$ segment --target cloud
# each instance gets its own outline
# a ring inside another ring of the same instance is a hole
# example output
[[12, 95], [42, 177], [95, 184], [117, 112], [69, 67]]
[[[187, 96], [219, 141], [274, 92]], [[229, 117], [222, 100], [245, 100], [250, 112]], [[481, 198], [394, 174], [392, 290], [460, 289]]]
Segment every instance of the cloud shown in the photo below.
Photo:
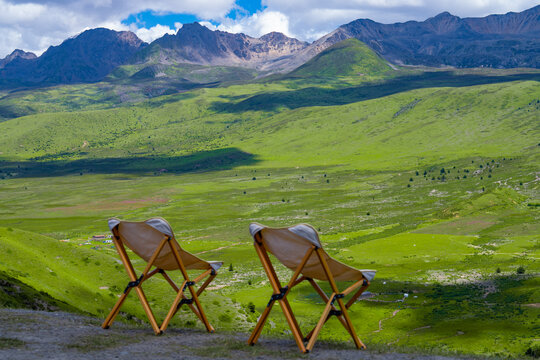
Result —
[[243, 33], [255, 37], [259, 37], [270, 32], [274, 31], [283, 33], [288, 36], [293, 36], [289, 28], [289, 18], [283, 13], [266, 9], [266, 10], [256, 13], [250, 16], [244, 17], [237, 20], [233, 20], [229, 19], [224, 21], [222, 24], [217, 27], [220, 30], [235, 33]]
[[480, 17], [495, 13], [502, 14], [511, 11], [519, 12], [537, 5], [537, 0], [440, 0], [436, 1], [426, 0], [294, 0], [263, 0], [263, 4], [268, 11], [280, 12], [288, 17], [290, 32], [296, 34], [300, 39], [312, 41], [342, 25], [359, 18], [367, 18], [384, 23], [402, 22], [410, 20], [422, 21], [445, 11], [461, 17]]
[[[444, 11], [463, 17], [477, 17], [495, 13], [518, 12], [537, 5], [537, 0], [394, 0], [262, 0], [263, 10], [250, 14], [241, 10], [234, 0], [154, 0], [150, 2], [143, 0], [0, 0], [0, 58], [4, 57], [16, 48], [34, 52], [39, 55], [51, 45], [57, 45], [67, 38], [75, 35], [86, 29], [98, 27], [105, 27], [117, 30], [132, 30], [147, 42], [166, 33], [171, 33], [181, 27], [181, 23], [173, 29], [162, 24], [149, 27], [141, 23], [128, 26], [121, 23], [128, 16], [149, 10], [155, 14], [191, 14], [202, 20], [201, 23], [212, 29], [218, 29], [231, 32], [241, 32], [257, 37], [272, 31], [277, 31], [304, 40], [313, 41], [341, 25], [359, 18], [367, 18], [384, 23], [401, 22], [409, 20], [424, 20]], [[234, 9], [237, 15], [235, 19], [227, 18], [227, 14]]]
[[[131, 14], [136, 14], [143, 11], [150, 10], [156, 13], [190, 13], [202, 19], [223, 19], [226, 15], [235, 5], [235, 0], [155, 0], [150, 3], [145, 0], [132, 0], [128, 1], [114, 0], [27, 0], [23, 2], [16, 0], [0, 0], [0, 50], [0, 58], [4, 57], [16, 48], [34, 52], [39, 55], [51, 45], [57, 45], [67, 38], [75, 35], [89, 28], [105, 27], [117, 30], [128, 30], [129, 28], [120, 22]], [[169, 31], [161, 25], [148, 28], [140, 31], [148, 40], [160, 32]]]
[[156, 39], [161, 37], [166, 34], [170, 34], [172, 35], [176, 33], [176, 29], [173, 29], [167, 26], [162, 25], [158, 25], [155, 26], [148, 29], [146, 28], [139, 28], [134, 31], [137, 36], [142, 40], [148, 43], [152, 42]]

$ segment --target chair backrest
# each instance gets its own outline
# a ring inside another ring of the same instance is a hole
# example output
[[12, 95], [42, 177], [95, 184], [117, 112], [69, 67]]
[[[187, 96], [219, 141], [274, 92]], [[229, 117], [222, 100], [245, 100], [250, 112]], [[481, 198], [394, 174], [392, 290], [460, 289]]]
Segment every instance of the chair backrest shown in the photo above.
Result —
[[[375, 272], [370, 270], [365, 270], [361, 271], [344, 264], [330, 257], [322, 247], [317, 231], [311, 226], [307, 224], [301, 224], [286, 228], [272, 228], [256, 223], [252, 223], [249, 228], [254, 240], [262, 242], [267, 250], [277, 258], [280, 262], [291, 270], [295, 271], [310, 248], [314, 246], [323, 250], [322, 255], [326, 261], [335, 280], [340, 281], [359, 280], [364, 277], [369, 280], [373, 279]], [[328, 280], [318, 256], [314, 251], [309, 258], [301, 273], [305, 276], [320, 280]]]
[[[121, 240], [124, 244], [145, 261], [148, 262], [163, 239], [167, 236], [171, 239], [170, 244], [176, 247], [180, 254], [181, 259], [187, 269], [209, 269], [213, 265], [182, 249], [176, 240], [171, 227], [167, 221], [161, 218], [152, 218], [142, 222], [136, 222], [122, 221], [112, 217], [108, 222], [111, 232]], [[154, 262], [155, 266], [164, 270], [173, 270], [179, 268], [170, 246], [165, 245]]]

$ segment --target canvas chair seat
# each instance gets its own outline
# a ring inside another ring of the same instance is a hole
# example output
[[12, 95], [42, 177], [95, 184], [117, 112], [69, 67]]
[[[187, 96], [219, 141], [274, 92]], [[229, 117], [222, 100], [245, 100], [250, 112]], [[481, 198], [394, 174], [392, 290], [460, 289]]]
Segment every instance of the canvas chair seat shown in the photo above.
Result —
[[[166, 220], [159, 218], [154, 218], [141, 222], [134, 222], [122, 221], [112, 217], [108, 222], [113, 237], [113, 241], [130, 279], [131, 280], [106, 319], [101, 327], [109, 329], [131, 289], [135, 289], [148, 318], [156, 334], [161, 334], [167, 327], [172, 318], [183, 305], [187, 305], [203, 323], [209, 332], [215, 331], [208, 321], [198, 298], [202, 292], [215, 277], [223, 263], [218, 261], [205, 261], [182, 249], [176, 240], [171, 227]], [[161, 326], [158, 325], [142, 288], [142, 283], [157, 274], [161, 274], [177, 294], [169, 311]], [[141, 275], [137, 276], [124, 246], [126, 246], [148, 263]], [[176, 285], [172, 279], [165, 271], [180, 270], [184, 280], [180, 286]], [[202, 270], [203, 272], [192, 280], [186, 270]], [[194, 286], [206, 277], [206, 279], [196, 291]], [[186, 288], [191, 294], [191, 298], [186, 297]], [[150, 271], [152, 267], [156, 268]]]
[[[141, 222], [135, 222], [121, 221], [113, 217], [108, 221], [111, 231], [118, 226], [118, 233], [124, 244], [140, 257], [148, 263], [162, 239], [164, 234], [174, 238], [173, 232], [167, 221], [161, 218], [154, 218]], [[183, 263], [187, 270], [202, 270], [213, 269], [216, 271], [222, 266], [223, 262], [213, 261], [205, 261], [182, 249], [176, 241], [172, 244], [179, 252]], [[178, 270], [179, 266], [174, 257], [171, 247], [164, 247], [154, 262], [155, 267], [165, 270]]]
[[[370, 281], [374, 278], [376, 271], [372, 270], [358, 270], [340, 262], [330, 257], [322, 247], [317, 232], [310, 226], [306, 224], [301, 224], [287, 228], [270, 228], [257, 223], [252, 223], [249, 228], [251, 235], [253, 236], [260, 231], [267, 250], [271, 253], [285, 266], [294, 271], [299, 266], [304, 254], [314, 245], [323, 250], [325, 259], [336, 281], [357, 281], [365, 278]], [[312, 253], [302, 270], [301, 274], [307, 277], [319, 280], [328, 281], [325, 272], [317, 255]]]
[[[299, 349], [305, 353], [312, 350], [317, 337], [323, 326], [332, 316], [336, 316], [351, 336], [357, 348], [366, 348], [357, 336], [347, 311], [367, 288], [375, 275], [376, 270], [357, 270], [332, 258], [323, 248], [316, 231], [311, 225], [301, 224], [286, 228], [272, 228], [256, 223], [252, 223], [249, 228], [250, 232], [254, 239], [254, 245], [273, 290], [270, 300], [260, 317], [248, 341], [249, 345], [254, 345], [257, 341], [272, 308], [276, 301], [280, 304]], [[295, 318], [287, 298], [289, 290], [304, 281], [308, 281], [326, 304], [324, 311], [315, 328], [304, 337]], [[287, 285], [283, 287], [267, 253], [271, 253], [285, 266], [295, 272]], [[332, 291], [328, 296], [314, 280], [327, 281]], [[340, 292], [335, 281], [353, 281], [354, 283]], [[346, 304], [342, 301], [348, 294], [353, 294]], [[333, 305], [336, 301], [339, 309]]]

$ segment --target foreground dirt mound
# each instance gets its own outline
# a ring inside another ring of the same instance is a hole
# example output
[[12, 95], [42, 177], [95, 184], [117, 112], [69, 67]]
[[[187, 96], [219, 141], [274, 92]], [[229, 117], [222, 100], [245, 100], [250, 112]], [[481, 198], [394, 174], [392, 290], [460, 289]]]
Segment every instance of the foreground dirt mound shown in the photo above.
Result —
[[262, 359], [303, 358], [320, 359], [374, 359], [378, 360], [395, 359], [399, 360], [418, 359], [433, 359], [448, 360], [453, 358], [429, 355], [386, 353], [374, 352], [374, 350], [358, 351], [346, 343], [335, 344], [319, 342], [313, 353], [306, 356], [300, 354], [292, 339], [262, 339], [254, 348], [246, 345], [247, 334], [211, 334], [195, 329], [181, 329], [169, 328], [163, 336], [154, 336], [149, 326], [126, 325], [118, 322], [109, 330], [103, 330], [100, 326], [101, 319], [92, 318], [63, 312], [49, 312], [13, 309], [0, 309], [0, 359], [128, 359], [132, 360], [141, 359], [249, 359], [253, 358]]

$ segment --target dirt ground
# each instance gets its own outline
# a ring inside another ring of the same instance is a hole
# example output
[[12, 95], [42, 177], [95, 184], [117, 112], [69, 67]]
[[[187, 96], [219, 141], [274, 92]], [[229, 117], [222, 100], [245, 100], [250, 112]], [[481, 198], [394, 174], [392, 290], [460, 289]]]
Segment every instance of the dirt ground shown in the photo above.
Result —
[[274, 339], [262, 336], [257, 345], [251, 347], [246, 345], [247, 334], [216, 333], [211, 334], [195, 329], [185, 329], [169, 328], [164, 335], [155, 336], [149, 326], [130, 325], [117, 322], [108, 330], [101, 329], [99, 319], [62, 312], [48, 312], [12, 309], [0, 309], [0, 359], [121, 359], [237, 359], [337, 359], [341, 360], [354, 359], [395, 360], [424, 359], [450, 360], [458, 358], [441, 356], [386, 352], [380, 349], [359, 351], [354, 348], [352, 343], [337, 343], [318, 342], [311, 354], [301, 355], [292, 338]]

